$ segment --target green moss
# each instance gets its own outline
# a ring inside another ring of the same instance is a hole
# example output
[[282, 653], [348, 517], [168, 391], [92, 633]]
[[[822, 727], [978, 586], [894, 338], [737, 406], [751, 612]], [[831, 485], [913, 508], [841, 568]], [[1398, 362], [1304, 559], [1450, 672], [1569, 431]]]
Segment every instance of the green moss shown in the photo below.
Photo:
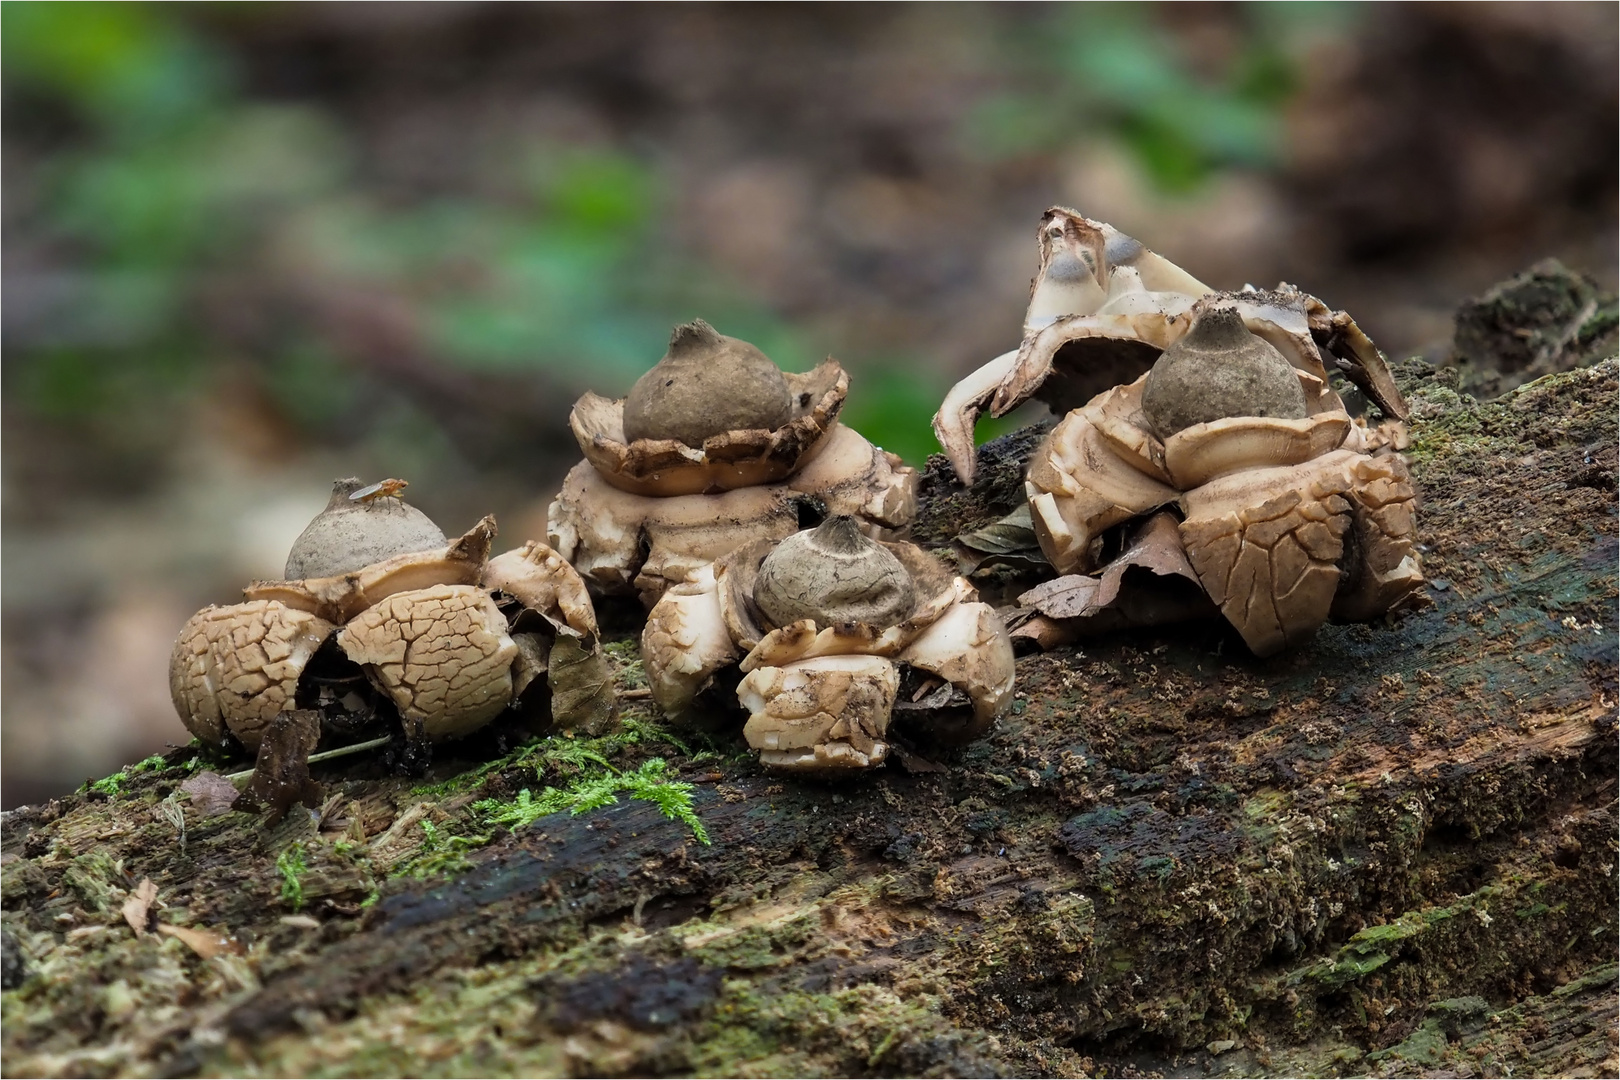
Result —
[[111, 797], [116, 797], [122, 793], [123, 787], [132, 777], [141, 773], [168, 767], [164, 755], [154, 754], [117, 772], [98, 780], [87, 782], [80, 790], [99, 793]]
[[116, 861], [104, 851], [94, 850], [74, 858], [63, 876], [63, 884], [78, 896], [82, 905], [89, 911], [100, 913], [112, 910], [124, 878], [122, 860]]
[[1408, 940], [1427, 933], [1462, 914], [1470, 912], [1486, 912], [1490, 901], [1503, 890], [1498, 886], [1486, 886], [1453, 905], [1408, 912], [1392, 922], [1367, 927], [1358, 932], [1331, 958], [1320, 961], [1291, 973], [1286, 980], [1289, 985], [1296, 985], [1304, 978], [1332, 991], [1375, 971], [1394, 959]]
[[639, 641], [633, 637], [620, 640], [603, 643], [603, 650], [613, 665], [616, 686], [621, 689], [645, 689], [648, 684], [640, 652]]
[[296, 911], [302, 909], [304, 902], [302, 879], [307, 870], [305, 851], [302, 842], [294, 842], [284, 849], [277, 859], [276, 868], [282, 877], [281, 898], [283, 903]]
[[932, 998], [925, 995], [903, 999], [888, 988], [867, 984], [827, 994], [785, 989], [771, 981], [759, 985], [743, 979], [727, 980], [710, 1017], [690, 1051], [691, 1070], [699, 1075], [728, 1076], [793, 1075], [858, 1075], [871, 1069], [880, 1075], [907, 1074], [899, 1059], [908, 1044], [927, 1044], [936, 1054], [943, 1044], [967, 1042], [971, 1038], [940, 1015]]
[[389, 876], [395, 878], [407, 876], [422, 879], [452, 876], [468, 868], [469, 863], [465, 856], [467, 852], [480, 848], [489, 843], [492, 838], [488, 833], [469, 836], [445, 834], [433, 821], [424, 820], [419, 823], [423, 834], [423, 843], [416, 853], [395, 866]]
[[501, 757], [436, 783], [414, 787], [410, 794], [441, 800], [455, 793], [475, 787], [491, 774], [521, 761], [531, 752], [533, 743], [527, 743]]
[[686, 938], [686, 949], [693, 956], [712, 966], [738, 971], [752, 971], [776, 968], [802, 960], [816, 939], [819, 922], [818, 908], [810, 908], [768, 923], [738, 926], [704, 923], [693, 924], [691, 935]]
[[701, 843], [708, 845], [711, 841], [692, 804], [693, 784], [668, 778], [666, 762], [660, 758], [649, 759], [633, 772], [619, 772], [593, 751], [577, 749], [575, 760], [581, 767], [596, 763], [600, 770], [580, 774], [565, 788], [546, 787], [537, 798], [524, 788], [514, 801], [484, 800], [474, 804], [474, 810], [482, 814], [489, 823], [515, 829], [526, 827], [539, 818], [567, 810], [572, 816], [618, 802], [617, 793], [627, 793], [630, 798], [654, 802], [667, 818], [684, 823]]

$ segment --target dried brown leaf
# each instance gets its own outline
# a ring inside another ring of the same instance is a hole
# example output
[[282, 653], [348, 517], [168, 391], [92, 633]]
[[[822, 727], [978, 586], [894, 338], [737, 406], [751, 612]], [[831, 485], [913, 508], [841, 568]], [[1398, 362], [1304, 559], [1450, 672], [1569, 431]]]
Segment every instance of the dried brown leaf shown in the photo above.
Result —
[[1106, 566], [1099, 576], [1069, 575], [1044, 583], [1018, 597], [1020, 605], [1052, 618], [1087, 618], [1119, 602], [1127, 571], [1139, 567], [1159, 577], [1180, 577], [1201, 589], [1197, 576], [1188, 560], [1181, 540], [1177, 518], [1169, 512], [1159, 512], [1146, 519], [1131, 532], [1126, 549]]
[[554, 722], [561, 728], [578, 730], [591, 735], [602, 734], [614, 721], [616, 709], [611, 670], [606, 656], [595, 642], [587, 649], [582, 637], [567, 631], [558, 634], [550, 654], [546, 675], [552, 692], [552, 714]]
[[1016, 645], [1024, 641], [1032, 642], [1036, 647], [1043, 651], [1073, 642], [1078, 636], [1072, 622], [1053, 619], [1043, 615], [1036, 614], [1029, 617], [1018, 627], [1010, 631], [1010, 636]]
[[[1124, 551], [1097, 576], [1069, 575], [1045, 582], [1018, 597], [1021, 610], [1030, 614], [1008, 620], [1018, 624], [1012, 632], [1013, 639], [1029, 641], [1044, 649], [1073, 640], [1080, 633], [1095, 633], [1158, 625], [1217, 615], [1186, 556], [1175, 515], [1160, 511], [1134, 527]], [[1084, 631], [1075, 621], [1084, 619]]]
[[210, 960], [219, 955], [227, 953], [240, 954], [245, 951], [241, 943], [232, 938], [207, 930], [202, 930], [163, 923], [156, 926], [159, 932], [179, 939], [204, 960]]
[[300, 803], [311, 808], [321, 806], [322, 787], [309, 776], [308, 758], [320, 740], [322, 714], [317, 710], [291, 710], [280, 714], [268, 725], [259, 749], [254, 772], [246, 789], [232, 806], [237, 809], [253, 810], [263, 806], [268, 807], [270, 824], [279, 821], [292, 806]]
[[213, 771], [203, 771], [188, 779], [180, 787], [180, 791], [190, 796], [191, 804], [204, 819], [229, 812], [238, 795], [236, 787], [225, 777]]
[[1087, 617], [1102, 606], [1095, 601], [1102, 582], [1099, 578], [1085, 575], [1067, 575], [1043, 583], [1019, 596], [1020, 607], [1032, 610], [1048, 618], [1061, 619]]
[[151, 907], [155, 900], [158, 892], [156, 885], [148, 878], [143, 878], [122, 905], [122, 915], [138, 936], [144, 936], [148, 931]]

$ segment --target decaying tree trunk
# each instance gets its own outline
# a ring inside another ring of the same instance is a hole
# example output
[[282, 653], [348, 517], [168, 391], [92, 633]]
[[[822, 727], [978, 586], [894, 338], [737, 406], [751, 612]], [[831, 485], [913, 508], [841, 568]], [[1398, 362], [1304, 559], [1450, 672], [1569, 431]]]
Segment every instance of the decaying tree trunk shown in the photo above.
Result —
[[[318, 821], [297, 809], [274, 827], [212, 799], [191, 748], [67, 798], [6, 815], [4, 833], [4, 1069], [7, 1075], [202, 1074], [1142, 1074], [1615, 1075], [1616, 984], [1616, 361], [1542, 377], [1489, 404], [1458, 394], [1455, 371], [1399, 366], [1414, 409], [1412, 457], [1432, 606], [1391, 626], [1325, 628], [1308, 649], [1260, 662], [1218, 626], [1138, 634], [1020, 658], [1016, 706], [991, 736], [950, 755], [923, 747], [901, 768], [836, 784], [761, 775], [735, 737], [670, 732], [649, 702], [631, 699], [621, 735], [596, 740], [553, 738], [506, 753], [485, 743], [413, 780], [356, 758], [315, 767], [330, 797]], [[685, 782], [708, 845], [646, 798], [524, 821], [523, 788], [571, 790], [658, 756]], [[980, 483], [966, 492], [932, 470], [919, 539], [934, 544], [1004, 514], [1019, 497], [1018, 464], [1033, 440], [1012, 436], [983, 450]], [[633, 646], [614, 646], [621, 689], [640, 685]]]

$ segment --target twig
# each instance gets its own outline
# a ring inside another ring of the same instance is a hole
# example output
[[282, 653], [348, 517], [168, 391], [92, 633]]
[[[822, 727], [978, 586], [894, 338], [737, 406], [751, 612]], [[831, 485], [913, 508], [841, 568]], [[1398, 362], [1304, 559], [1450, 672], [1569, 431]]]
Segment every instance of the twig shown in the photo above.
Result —
[[[392, 740], [386, 736], [375, 739], [310, 755], [307, 760], [310, 765], [384, 746]], [[225, 778], [240, 788], [253, 774], [254, 769], [228, 774]]]
[[651, 697], [651, 692], [650, 688], [631, 688], [618, 693], [619, 698], [625, 700], [630, 700], [647, 699]]

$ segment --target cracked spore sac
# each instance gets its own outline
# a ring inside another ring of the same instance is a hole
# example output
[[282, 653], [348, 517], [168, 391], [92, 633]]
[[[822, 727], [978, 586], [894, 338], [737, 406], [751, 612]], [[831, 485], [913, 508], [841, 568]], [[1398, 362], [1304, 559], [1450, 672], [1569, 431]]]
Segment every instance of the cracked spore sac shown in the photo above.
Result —
[[421, 724], [428, 739], [457, 737], [481, 726], [505, 708], [513, 696], [512, 667], [519, 649], [506, 631], [506, 620], [488, 593], [474, 586], [442, 585], [394, 594], [356, 617], [340, 632], [339, 642], [350, 659], [364, 667], [406, 719]]
[[170, 661], [171, 694], [179, 713], [191, 732], [212, 745], [220, 745], [227, 730], [251, 750], [257, 748], [266, 725], [294, 703], [298, 682], [305, 666], [334, 627], [323, 619], [272, 600], [257, 600], [226, 607], [209, 607], [193, 616], [181, 631]]

